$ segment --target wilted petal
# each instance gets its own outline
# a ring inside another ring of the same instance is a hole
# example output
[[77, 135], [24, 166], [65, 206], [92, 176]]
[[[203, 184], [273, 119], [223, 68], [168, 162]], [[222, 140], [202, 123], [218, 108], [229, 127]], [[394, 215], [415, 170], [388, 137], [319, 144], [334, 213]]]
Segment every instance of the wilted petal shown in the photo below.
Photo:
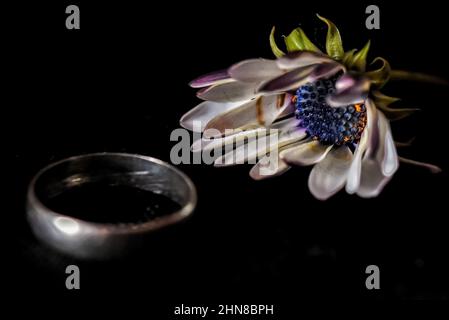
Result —
[[289, 70], [307, 66], [315, 64], [319, 64], [325, 62], [334, 62], [334, 60], [323, 54], [306, 51], [297, 51], [295, 52], [289, 53], [281, 57], [276, 60], [278, 67], [282, 69]]
[[220, 102], [236, 102], [245, 100], [249, 100], [255, 97], [258, 84], [246, 83], [235, 81], [229, 82], [215, 85], [207, 88], [203, 90], [198, 91], [197, 95], [200, 99], [213, 101]]
[[[244, 101], [240, 102], [230, 102], [224, 103], [222, 102], [204, 101], [183, 115], [180, 120], [180, 125], [185, 128], [192, 131], [203, 131], [209, 121], [218, 115], [224, 113], [228, 111], [236, 108], [241, 105], [245, 103]], [[194, 127], [193, 123], [194, 121], [200, 125]]]
[[264, 93], [281, 92], [296, 89], [305, 83], [309, 82], [309, 77], [315, 69], [317, 65], [307, 65], [309, 66], [301, 67], [297, 68], [284, 74], [266, 82], [259, 87], [258, 92]]
[[345, 67], [342, 64], [334, 62], [330, 62], [332, 63], [324, 63], [319, 65], [314, 69], [309, 78], [309, 82], [313, 82], [323, 78], [328, 78], [332, 76], [341, 71], [345, 71]]
[[216, 71], [199, 77], [193, 80], [189, 83], [190, 86], [194, 88], [200, 88], [209, 86], [217, 84], [223, 82], [232, 81], [232, 80], [229, 75], [227, 69], [224, 70]]
[[348, 105], [353, 104], [359, 104], [364, 102], [367, 98], [370, 86], [370, 81], [363, 77], [355, 78], [349, 75], [343, 75], [336, 83], [336, 93], [330, 95], [326, 98], [326, 102], [333, 107], [339, 107]]
[[276, 118], [284, 111], [291, 102], [291, 95], [283, 93], [283, 94], [267, 96], [261, 96], [248, 102], [240, 107], [219, 115], [213, 119], [207, 124], [206, 129], [212, 128], [224, 133], [226, 129], [245, 128], [252, 126], [268, 126], [273, 123]]
[[342, 147], [332, 149], [325, 158], [314, 166], [309, 176], [308, 185], [311, 192], [318, 200], [326, 200], [340, 190], [345, 184], [347, 177], [348, 170], [351, 164], [352, 157], [352, 153], [348, 147], [342, 145]]
[[270, 78], [276, 77], [282, 74], [283, 72], [277, 65], [276, 61], [272, 60], [258, 59], [249, 59], [236, 64], [231, 67], [228, 72], [231, 77], [236, 80], [243, 82], [258, 82], [266, 80]]
[[281, 151], [280, 156], [283, 160], [292, 165], [296, 165], [305, 166], [314, 164], [324, 159], [324, 158], [331, 149], [332, 145], [329, 146], [321, 144], [319, 141], [310, 141], [312, 142], [305, 143], [294, 148], [287, 150]]

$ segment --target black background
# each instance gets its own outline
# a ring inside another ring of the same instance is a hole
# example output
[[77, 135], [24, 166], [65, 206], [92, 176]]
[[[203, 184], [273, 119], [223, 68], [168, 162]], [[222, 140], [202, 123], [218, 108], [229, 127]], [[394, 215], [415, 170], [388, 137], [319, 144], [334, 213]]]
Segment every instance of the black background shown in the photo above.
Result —
[[[5, 268], [3, 285], [10, 300], [24, 296], [35, 302], [71, 303], [75, 298], [80, 308], [92, 302], [104, 310], [145, 308], [148, 313], [160, 313], [159, 320], [169, 316], [177, 304], [247, 303], [274, 304], [283, 319], [307, 301], [326, 302], [343, 299], [358, 300], [449, 299], [447, 208], [448, 159], [446, 153], [448, 88], [405, 82], [389, 84], [384, 92], [403, 98], [402, 105], [422, 108], [421, 112], [406, 120], [393, 123], [395, 138], [404, 141], [416, 136], [413, 146], [399, 151], [404, 156], [437, 164], [443, 168], [442, 174], [432, 175], [424, 169], [403, 165], [381, 195], [377, 199], [366, 200], [341, 193], [326, 202], [316, 201], [307, 190], [308, 168], [296, 168], [281, 177], [261, 182], [252, 181], [248, 176], [249, 166], [216, 169], [208, 166], [188, 165], [181, 166], [198, 187], [199, 201], [194, 215], [189, 221], [153, 236], [144, 249], [120, 261], [97, 263], [77, 261], [61, 256], [38, 243], [31, 234], [25, 219], [24, 204], [27, 184], [37, 170], [57, 159], [88, 152], [115, 151], [145, 154], [169, 161], [171, 131], [177, 127], [180, 116], [199, 102], [187, 83], [198, 75], [226, 67], [237, 61], [253, 57], [272, 58], [267, 37], [272, 26], [277, 25], [278, 39], [300, 24], [314, 42], [323, 48], [326, 31], [325, 25], [314, 16], [319, 13], [335, 22], [342, 33], [345, 49], [361, 48], [369, 38], [372, 42], [371, 58], [382, 56], [389, 60], [393, 68], [414, 70], [448, 77], [446, 38], [446, 12], [439, 4], [427, 1], [425, 5], [409, 2], [390, 4], [377, 2], [381, 15], [381, 30], [365, 29], [365, 7], [372, 3], [278, 1], [265, 4], [261, 2], [224, 2], [218, 1], [186, 3], [90, 2], [78, 1], [81, 13], [81, 30], [66, 30], [65, 25], [65, 3], [52, 4], [34, 3], [3, 7], [4, 92], [2, 101], [4, 180], [5, 196], [2, 227], [7, 258], [2, 264]], [[65, 267], [73, 262], [81, 268], [81, 291], [65, 290]], [[381, 272], [381, 290], [369, 291], [365, 288], [365, 267], [371, 264], [379, 265]]]

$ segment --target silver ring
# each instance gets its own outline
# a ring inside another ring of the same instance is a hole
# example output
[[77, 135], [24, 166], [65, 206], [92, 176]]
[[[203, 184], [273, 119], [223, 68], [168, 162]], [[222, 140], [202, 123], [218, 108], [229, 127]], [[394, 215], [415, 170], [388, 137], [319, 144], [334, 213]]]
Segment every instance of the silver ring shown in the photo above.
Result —
[[[140, 243], [144, 236], [153, 231], [183, 220], [191, 214], [196, 205], [197, 198], [195, 186], [186, 175], [174, 167], [158, 159], [146, 156], [121, 153], [97, 153], [72, 157], [52, 164], [38, 172], [29, 185], [27, 197], [27, 216], [33, 232], [37, 238], [52, 247], [64, 253], [80, 258], [88, 258], [101, 259], [118, 256]], [[132, 187], [164, 195], [179, 205], [180, 209], [175, 212], [140, 223], [129, 224], [103, 223], [97, 223], [83, 220], [67, 215], [62, 212], [56, 212], [45, 205], [46, 201], [75, 186], [79, 186], [85, 183], [98, 181], [107, 183]]]

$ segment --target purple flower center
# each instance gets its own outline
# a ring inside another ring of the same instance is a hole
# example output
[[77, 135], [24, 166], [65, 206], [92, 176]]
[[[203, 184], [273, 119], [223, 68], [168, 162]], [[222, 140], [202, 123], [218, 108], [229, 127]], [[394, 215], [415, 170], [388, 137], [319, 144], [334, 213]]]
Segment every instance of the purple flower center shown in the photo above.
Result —
[[343, 107], [333, 108], [326, 103], [326, 96], [335, 92], [335, 83], [338, 77], [333, 77], [335, 78], [319, 80], [315, 82], [306, 84], [297, 89], [296, 96], [296, 110], [295, 114], [298, 119], [301, 120], [300, 125], [305, 128], [307, 132], [312, 138], [316, 139], [325, 144], [335, 144], [337, 145], [350, 144], [354, 142], [358, 142], [365, 127], [366, 123], [366, 109], [364, 104], [349, 105]]

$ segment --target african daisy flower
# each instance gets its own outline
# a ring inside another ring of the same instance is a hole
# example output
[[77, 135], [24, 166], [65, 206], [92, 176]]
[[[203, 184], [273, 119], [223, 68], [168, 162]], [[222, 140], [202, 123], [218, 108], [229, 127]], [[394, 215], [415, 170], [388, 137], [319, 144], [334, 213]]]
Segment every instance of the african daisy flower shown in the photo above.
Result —
[[[225, 70], [212, 73], [196, 79], [189, 84], [200, 89], [196, 95], [205, 101], [184, 115], [180, 122], [183, 127], [195, 131], [203, 132], [203, 137], [192, 145], [193, 151], [209, 150], [219, 147], [231, 146], [231, 150], [215, 160], [217, 166], [229, 165], [257, 160], [249, 175], [257, 180], [282, 174], [294, 165], [313, 166], [308, 183], [311, 193], [320, 200], [326, 200], [344, 187], [349, 194], [355, 194], [367, 198], [377, 196], [398, 169], [399, 160], [425, 166], [434, 171], [438, 171], [439, 167], [398, 157], [389, 122], [409, 115], [415, 109], [398, 109], [388, 106], [399, 99], [386, 96], [379, 91], [391, 77], [392, 71], [389, 64], [385, 59], [378, 57], [372, 63], [381, 65], [378, 69], [366, 71], [366, 60], [370, 45], [370, 41], [360, 50], [344, 51], [340, 34], [336, 26], [327, 19], [317, 16], [327, 24], [326, 54], [311, 42], [300, 27], [284, 38], [287, 50], [286, 54], [276, 45], [273, 29], [270, 35], [270, 45], [277, 60], [253, 59], [242, 61]], [[273, 143], [264, 143], [262, 147], [248, 146], [257, 137], [270, 135], [274, 128], [280, 133]], [[271, 174], [262, 174], [263, 169], [272, 166]], [[276, 151], [276, 164], [273, 168], [272, 151]], [[235, 147], [236, 142], [243, 143]]]

